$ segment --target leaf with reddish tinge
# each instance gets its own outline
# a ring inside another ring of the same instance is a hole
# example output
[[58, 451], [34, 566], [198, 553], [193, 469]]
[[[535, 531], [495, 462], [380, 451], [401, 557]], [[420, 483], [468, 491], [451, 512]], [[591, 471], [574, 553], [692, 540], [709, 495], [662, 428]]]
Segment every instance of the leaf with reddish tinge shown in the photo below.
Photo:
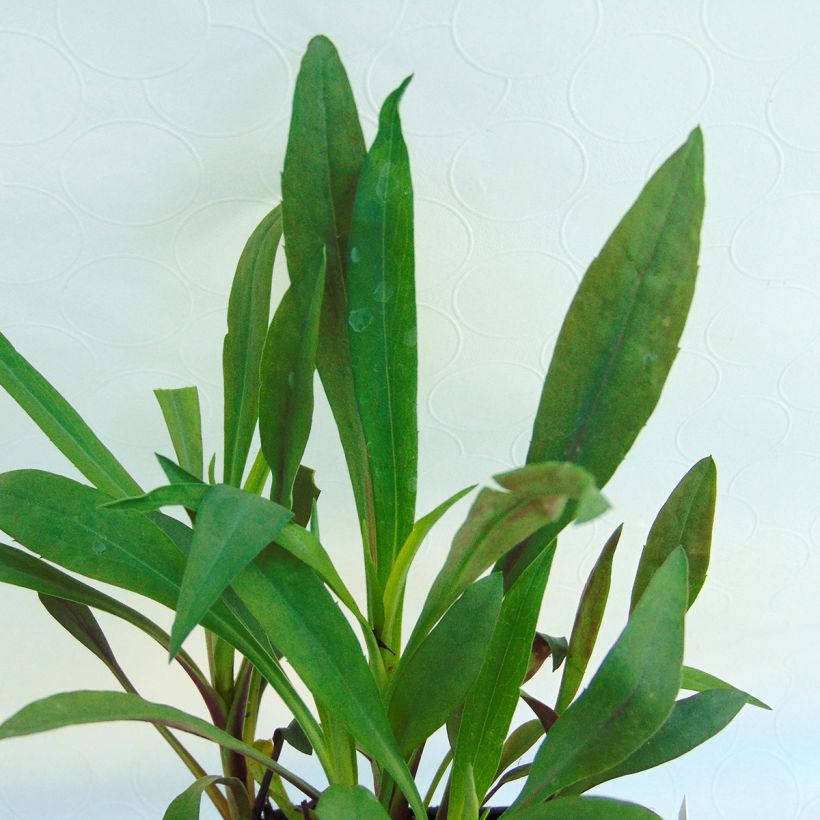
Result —
[[560, 714], [568, 707], [579, 688], [594, 648], [608, 598], [613, 557], [622, 532], [623, 525], [619, 525], [607, 541], [588, 578], [580, 599], [569, 643], [566, 661], [556, 703], [556, 711]]
[[641, 556], [632, 591], [631, 606], [633, 610], [652, 576], [676, 547], [682, 546], [686, 552], [689, 564], [689, 607], [694, 602], [704, 582], [708, 568], [716, 497], [716, 468], [712, 457], [706, 457], [693, 466], [675, 488], [653, 522]]

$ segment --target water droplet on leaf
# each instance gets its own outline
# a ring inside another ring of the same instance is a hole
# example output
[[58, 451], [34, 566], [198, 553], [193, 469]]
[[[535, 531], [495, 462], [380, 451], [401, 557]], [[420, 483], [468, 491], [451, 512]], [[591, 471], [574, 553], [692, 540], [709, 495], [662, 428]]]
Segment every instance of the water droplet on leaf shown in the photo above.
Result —
[[410, 347], [415, 347], [417, 344], [417, 327], [413, 327], [404, 332], [403, 341], [402, 339], [404, 345]]
[[389, 301], [393, 294], [392, 290], [386, 282], [382, 281], [379, 282], [374, 291], [374, 298], [379, 302], [384, 304]]
[[357, 247], [352, 247], [350, 253], [350, 258], [353, 263], [357, 263], [360, 259], [360, 255], [359, 251]]
[[349, 315], [349, 325], [354, 332], [361, 332], [371, 325], [373, 318], [373, 313], [368, 309], [362, 308], [351, 311]]

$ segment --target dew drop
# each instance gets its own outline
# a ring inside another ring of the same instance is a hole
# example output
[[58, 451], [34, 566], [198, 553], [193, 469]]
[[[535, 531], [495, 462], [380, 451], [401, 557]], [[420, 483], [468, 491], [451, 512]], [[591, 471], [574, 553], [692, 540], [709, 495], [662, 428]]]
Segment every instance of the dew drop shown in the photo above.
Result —
[[380, 281], [376, 287], [373, 294], [376, 301], [383, 304], [388, 302], [392, 298], [393, 292], [389, 285], [385, 281]]
[[287, 380], [288, 387], [292, 389], [295, 385], [295, 373], [292, 371], [288, 373]]
[[408, 493], [415, 493], [417, 489], [417, 476], [412, 476], [407, 479], [407, 489]]
[[357, 247], [352, 247], [350, 253], [350, 258], [353, 263], [357, 263], [360, 259], [360, 255], [359, 251]]
[[415, 347], [417, 344], [417, 327], [413, 327], [405, 331], [404, 335], [402, 340], [404, 345], [408, 347]]
[[368, 309], [364, 308], [360, 308], [350, 312], [349, 317], [349, 325], [354, 332], [361, 332], [371, 325], [373, 318], [372, 312]]
[[107, 547], [106, 543], [102, 540], [96, 539], [93, 543], [91, 547], [92, 552], [97, 555], [102, 555], [106, 551]]

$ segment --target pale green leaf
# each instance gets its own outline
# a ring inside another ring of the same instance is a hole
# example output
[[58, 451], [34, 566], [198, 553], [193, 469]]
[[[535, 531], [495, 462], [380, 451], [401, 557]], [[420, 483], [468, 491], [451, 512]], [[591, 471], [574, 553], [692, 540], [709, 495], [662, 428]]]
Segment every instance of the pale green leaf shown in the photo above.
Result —
[[154, 392], [161, 409], [180, 467], [200, 479], [203, 479], [203, 447], [200, 403], [198, 390], [195, 386], [175, 389], [156, 389]]

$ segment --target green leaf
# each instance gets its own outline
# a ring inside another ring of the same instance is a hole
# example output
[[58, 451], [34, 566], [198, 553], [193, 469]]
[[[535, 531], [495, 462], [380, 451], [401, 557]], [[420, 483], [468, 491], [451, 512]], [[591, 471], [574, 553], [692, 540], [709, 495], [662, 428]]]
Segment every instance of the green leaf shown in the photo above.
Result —
[[320, 489], [315, 485], [315, 471], [304, 465], [300, 465], [295, 478], [293, 489], [293, 499], [292, 508], [294, 512], [294, 523], [307, 528], [308, 522], [312, 520], [313, 505], [318, 499], [321, 493]]
[[203, 483], [203, 479], [194, 475], [181, 467], [169, 458], [158, 453], [154, 454], [169, 483], [176, 484]]
[[543, 724], [539, 719], [533, 719], [526, 722], [514, 730], [505, 741], [494, 779], [498, 778], [512, 763], [524, 755], [544, 734]]
[[766, 710], [771, 710], [770, 706], [746, 692], [737, 689], [730, 684], [713, 675], [685, 665], [682, 670], [681, 689], [699, 692], [704, 692], [715, 689], [722, 689], [740, 691], [745, 695], [749, 704]]
[[710, 456], [696, 463], [678, 484], [664, 504], [653, 523], [641, 556], [632, 591], [631, 610], [635, 608], [650, 579], [672, 551], [680, 545], [686, 550], [689, 566], [689, 607], [693, 603], [704, 583], [708, 566], [715, 508], [717, 475], [714, 461]]
[[98, 623], [87, 606], [40, 593], [38, 597], [49, 614], [76, 639], [98, 658], [127, 689], [130, 685], [125, 686], [127, 679]]
[[156, 389], [154, 392], [163, 414], [180, 467], [200, 479], [203, 479], [203, 450], [200, 403], [198, 390], [195, 386], [175, 389]]
[[679, 687], [683, 652], [684, 617], [688, 600], [686, 555], [678, 547], [655, 575], [624, 630], [584, 692], [557, 721], [537, 753], [528, 780], [514, 807], [519, 810], [539, 803], [567, 786], [612, 767], [641, 747], [663, 724], [672, 710]]
[[420, 547], [433, 527], [452, 506], [474, 489], [476, 485], [472, 485], [456, 493], [416, 522], [397, 555], [384, 591], [384, 608], [385, 614], [384, 637], [391, 644], [399, 644], [393, 631], [399, 627], [398, 618], [403, 598], [407, 576], [411, 565]]
[[479, 674], [466, 699], [456, 746], [451, 780], [450, 807], [457, 818], [469, 794], [465, 778], [468, 765], [472, 767], [475, 790], [483, 796], [495, 778], [508, 730], [518, 702], [519, 690], [527, 671], [536, 624], [554, 551], [548, 551], [532, 563], [506, 594]]
[[163, 816], [163, 820], [199, 820], [201, 799], [204, 792], [210, 787], [217, 784], [224, 785], [230, 788], [240, 812], [241, 817], [250, 817], [251, 809], [247, 791], [242, 781], [232, 777], [206, 776], [198, 779], [172, 801]]
[[[544, 384], [527, 459], [528, 463], [553, 460], [572, 461], [587, 469], [602, 489], [623, 459], [656, 406], [674, 358], [694, 291], [704, 199], [702, 133], [696, 128], [684, 144], [654, 174], [587, 270], [564, 320]], [[511, 554], [505, 563], [505, 575], [515, 577], [554, 537], [567, 522], [563, 520]]]
[[395, 556], [413, 527], [415, 512], [417, 461], [417, 330], [414, 277], [413, 196], [408, 153], [401, 131], [399, 102], [411, 78], [407, 78], [386, 100], [380, 112], [378, 133], [366, 158], [358, 181], [350, 238], [348, 284], [349, 335], [355, 393], [365, 437], [368, 462], [372, 478], [376, 520], [377, 574], [382, 591], [389, 577]]
[[571, 635], [564, 669], [555, 708], [559, 714], [563, 713], [572, 701], [580, 686], [595, 645], [607, 602], [610, 587], [612, 562], [623, 528], [621, 523], [607, 541], [587, 580], [578, 605]]
[[424, 635], [461, 592], [510, 549], [547, 523], [559, 519], [570, 500], [576, 501], [576, 512], [580, 520], [586, 520], [606, 509], [606, 503], [598, 493], [589, 473], [573, 464], [549, 462], [531, 465], [493, 477], [503, 491], [487, 488], [481, 491], [456, 535], [444, 565], [434, 581], [416, 625], [407, 650]]
[[0, 384], [69, 461], [95, 486], [112, 496], [133, 495], [142, 492], [139, 486], [115, 457], [86, 424], [80, 416], [43, 376], [20, 355], [5, 336], [0, 333]]
[[566, 797], [530, 808], [524, 811], [513, 812], [504, 816], [516, 820], [662, 820], [659, 815], [648, 809], [637, 804], [601, 797]]
[[318, 793], [307, 783], [258, 750], [205, 721], [170, 706], [148, 702], [134, 693], [97, 691], [75, 691], [55, 695], [38, 700], [26, 706], [0, 725], [0, 740], [34, 734], [69, 726], [122, 721], [139, 721], [177, 729], [211, 741], [228, 750], [247, 756], [275, 772], [301, 790], [309, 797], [317, 797]]
[[198, 507], [194, 534], [181, 585], [171, 637], [171, 657], [177, 652], [186, 637], [240, 572], [266, 547], [279, 535], [292, 516], [292, 512], [263, 498], [226, 485], [210, 486]]
[[333, 44], [322, 36], [311, 39], [297, 77], [282, 183], [285, 250], [294, 298], [302, 316], [306, 316], [313, 291], [318, 259], [326, 251], [326, 281], [316, 364], [339, 431], [351, 478], [359, 516], [366, 541], [366, 560], [375, 561], [375, 522], [371, 479], [368, 473], [365, 441], [353, 386], [351, 354], [348, 336], [347, 271], [349, 242], [356, 185], [365, 157], [365, 145], [349, 80]]
[[209, 485], [196, 481], [191, 483], [180, 483], [162, 486], [138, 496], [127, 497], [105, 502], [100, 507], [120, 511], [126, 510], [144, 512], [149, 512], [170, 506], [180, 506], [193, 510], [197, 509], [211, 488]]
[[350, 820], [355, 817], [359, 820], [389, 820], [389, 815], [373, 794], [361, 786], [333, 786], [321, 794], [319, 802], [315, 811], [319, 820]]
[[[66, 602], [89, 606], [124, 620], [139, 629], [152, 638], [167, 651], [170, 645], [170, 637], [158, 626], [134, 609], [66, 574], [37, 558], [12, 547], [0, 544], [0, 582], [6, 583], [33, 590], [52, 600], [59, 599]], [[180, 652], [176, 659], [189, 676], [213, 711], [214, 694], [205, 677], [187, 653]]]
[[444, 723], [462, 702], [479, 674], [500, 609], [503, 587], [501, 574], [494, 574], [472, 585], [450, 609], [412, 656], [403, 656], [397, 671], [388, 713], [402, 751], [407, 755]]
[[272, 270], [277, 249], [282, 233], [282, 219], [281, 206], [277, 206], [261, 221], [248, 240], [240, 257], [230, 294], [227, 318], [228, 328], [223, 347], [224, 395], [224, 482], [236, 487], [240, 486], [254, 430], [257, 422], [260, 379], [260, 362], [270, 316]]
[[737, 690], [715, 689], [676, 702], [671, 714], [659, 730], [639, 748], [619, 764], [610, 769], [574, 784], [567, 790], [571, 793], [581, 793], [603, 782], [650, 769], [677, 758], [704, 743], [727, 726], [749, 700], [746, 694]]
[[540, 669], [548, 658], [551, 658], [552, 672], [557, 671], [565, 659], [568, 649], [568, 642], [565, 637], [553, 636], [536, 631], [533, 641], [527, 670], [524, 681], [530, 680]]
[[306, 755], [313, 755], [313, 750], [309, 740], [300, 726], [297, 721], [293, 720], [282, 731], [282, 736], [285, 741], [294, 748]]
[[272, 474], [271, 499], [290, 508], [294, 481], [309, 437], [314, 406], [313, 387], [321, 310], [325, 279], [326, 257], [323, 253], [319, 271], [313, 281], [314, 289], [305, 313], [298, 311], [291, 290], [286, 291], [270, 325], [262, 355], [259, 406], [259, 423], [261, 445]]

